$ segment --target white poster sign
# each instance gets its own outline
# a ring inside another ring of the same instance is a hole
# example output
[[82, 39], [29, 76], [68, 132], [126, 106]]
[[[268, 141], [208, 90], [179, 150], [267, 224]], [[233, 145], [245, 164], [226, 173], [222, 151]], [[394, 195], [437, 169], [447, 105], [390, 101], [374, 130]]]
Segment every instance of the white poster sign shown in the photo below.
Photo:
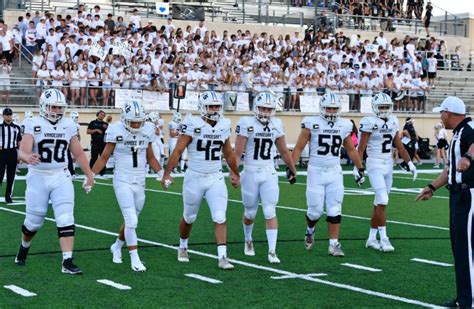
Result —
[[[196, 111], [198, 108], [198, 100], [199, 92], [188, 90], [186, 92], [186, 97], [185, 99], [181, 99], [180, 102], [179, 106], [180, 110], [185, 110]], [[173, 103], [173, 106], [176, 110], [178, 106], [178, 101], [176, 98]]]
[[122, 108], [126, 102], [130, 101], [135, 100], [141, 103], [142, 103], [142, 90], [128, 89], [116, 89], [115, 92], [115, 107], [118, 108]]
[[169, 94], [167, 93], [161, 93], [154, 91], [143, 91], [143, 93], [142, 102], [145, 109], [146, 110], [157, 110], [161, 111], [165, 110], [169, 110]]
[[349, 112], [349, 96], [347, 95], [341, 95], [340, 97], [342, 106], [341, 107], [341, 112], [345, 113]]
[[301, 112], [310, 113], [318, 113], [319, 111], [319, 103], [321, 98], [319, 96], [315, 95], [303, 95], [299, 97], [300, 101], [300, 108]]
[[102, 62], [105, 58], [107, 54], [107, 52], [98, 42], [94, 42], [89, 51], [89, 56], [95, 56], [102, 60]]
[[115, 40], [112, 46], [113, 47], [112, 51], [113, 55], [123, 55], [126, 59], [130, 59], [131, 55], [132, 54], [130, 45], [126, 42], [116, 41]]
[[236, 111], [243, 111], [248, 112], [250, 108], [249, 105], [249, 98], [248, 93], [244, 92], [245, 93], [239, 92], [237, 96], [237, 104]]
[[162, 15], [168, 15], [170, 14], [169, 3], [160, 2], [156, 2], [156, 8], [157, 14]]
[[360, 112], [364, 114], [368, 114], [372, 113], [372, 98], [369, 96], [362, 96], [361, 99], [361, 105]]

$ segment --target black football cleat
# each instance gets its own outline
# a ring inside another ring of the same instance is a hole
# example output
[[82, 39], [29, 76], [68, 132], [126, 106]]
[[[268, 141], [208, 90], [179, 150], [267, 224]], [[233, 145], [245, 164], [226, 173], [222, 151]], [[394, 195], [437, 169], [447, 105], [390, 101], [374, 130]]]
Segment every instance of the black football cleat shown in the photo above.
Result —
[[27, 255], [28, 255], [29, 248], [30, 247], [26, 248], [21, 245], [20, 246], [19, 251], [15, 259], [15, 264], [19, 266], [25, 266], [26, 262]]
[[82, 270], [77, 266], [73, 263], [73, 259], [71, 258], [67, 258], [69, 259], [64, 260], [62, 264], [62, 273], [64, 273], [74, 275], [78, 275], [82, 274]]

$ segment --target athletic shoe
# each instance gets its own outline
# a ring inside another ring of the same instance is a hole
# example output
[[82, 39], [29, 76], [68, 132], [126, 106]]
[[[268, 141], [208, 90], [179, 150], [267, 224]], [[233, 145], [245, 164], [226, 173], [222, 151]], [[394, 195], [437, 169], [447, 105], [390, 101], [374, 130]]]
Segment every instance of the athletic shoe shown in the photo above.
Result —
[[255, 256], [255, 253], [253, 243], [252, 241], [246, 241], [244, 247], [244, 254], [248, 256]]
[[306, 250], [312, 250], [312, 249], [314, 245], [314, 239], [315, 233], [311, 234], [306, 234], [304, 240], [304, 246]]
[[112, 263], [121, 264], [122, 262], [122, 255], [121, 248], [115, 245], [115, 243], [111, 245], [110, 250], [113, 256], [112, 261], [114, 262]]
[[269, 251], [268, 255], [268, 259], [269, 263], [274, 264], [278, 264], [280, 263], [280, 259], [279, 259], [274, 251]]
[[328, 254], [332, 256], [339, 257], [344, 257], [345, 255], [342, 249], [342, 247], [340, 243], [338, 242], [334, 245], [329, 245], [328, 250]]
[[226, 257], [222, 257], [224, 258], [220, 258], [218, 263], [218, 267], [225, 270], [230, 270], [234, 268], [234, 267], [229, 261]]
[[377, 250], [381, 250], [381, 248], [380, 244], [377, 239], [368, 239], [365, 246], [367, 248], [371, 248]]
[[178, 248], [178, 261], [181, 262], [189, 262], [189, 255], [187, 251], [187, 248]]
[[384, 239], [381, 239], [380, 242], [380, 250], [384, 252], [391, 252], [395, 251], [395, 249], [391, 244], [388, 238]]
[[65, 259], [62, 264], [62, 273], [77, 275], [82, 274], [82, 270], [77, 266], [74, 264], [73, 263], [73, 259], [71, 258], [67, 258], [69, 259]]
[[138, 272], [145, 272], [147, 270], [146, 268], [140, 260], [133, 262], [132, 260], [131, 265], [131, 267], [133, 271]]
[[23, 266], [26, 264], [26, 260], [28, 253], [30, 247], [26, 248], [21, 245], [20, 246], [19, 251], [15, 259], [15, 264], [19, 266]]

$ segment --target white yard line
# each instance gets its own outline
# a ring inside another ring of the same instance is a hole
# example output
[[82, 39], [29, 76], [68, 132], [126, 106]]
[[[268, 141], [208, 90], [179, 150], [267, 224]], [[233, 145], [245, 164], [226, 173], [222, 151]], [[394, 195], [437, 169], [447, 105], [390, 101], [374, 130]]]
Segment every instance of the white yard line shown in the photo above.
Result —
[[100, 279], [96, 282], [121, 290], [130, 290], [133, 289], [129, 286], [118, 283], [115, 282], [107, 279]]
[[412, 258], [411, 261], [417, 262], [424, 263], [432, 265], [447, 267], [451, 267], [454, 265], [452, 264], [440, 262], [429, 260], [417, 258]]
[[[265, 266], [234, 259], [229, 259], [230, 262], [235, 264], [282, 275], [293, 276], [299, 276], [299, 279], [334, 287], [359, 293], [396, 301], [404, 303], [416, 305], [424, 307], [436, 307], [436, 305], [416, 300], [380, 292], [370, 290], [346, 284], [338, 283], [311, 277], [306, 275], [299, 275], [295, 273], [267, 266]], [[106, 235], [117, 237], [117, 233], [91, 227], [79, 224], [75, 224], [76, 227]], [[167, 244], [157, 242], [143, 239], [138, 239], [140, 242], [165, 248], [174, 250], [178, 250], [178, 247]], [[217, 260], [218, 256], [195, 250], [188, 250], [189, 253]], [[13, 213], [25, 215], [25, 212], [6, 208], [0, 206], [0, 210]], [[46, 217], [45, 220], [53, 222], [56, 220]]]
[[186, 277], [188, 277], [203, 281], [214, 284], [218, 284], [222, 283], [222, 281], [215, 279], [211, 278], [196, 274], [191, 273], [189, 274], [185, 274]]
[[379, 269], [373, 268], [365, 266], [355, 264], [347, 263], [343, 263], [340, 265], [353, 268], [361, 270], [364, 270], [372, 272], [380, 272], [383, 270]]
[[24, 297], [30, 297], [37, 296], [37, 294], [24, 289], [15, 285], [4, 285], [4, 288], [8, 289], [19, 295], [23, 296]]
[[300, 276], [315, 277], [320, 277], [327, 276], [327, 274], [325, 273], [310, 273], [312, 274], [301, 275], [295, 274], [297, 275], [291, 275], [275, 276], [271, 276], [270, 278], [275, 280], [292, 279], [298, 279], [302, 277]]

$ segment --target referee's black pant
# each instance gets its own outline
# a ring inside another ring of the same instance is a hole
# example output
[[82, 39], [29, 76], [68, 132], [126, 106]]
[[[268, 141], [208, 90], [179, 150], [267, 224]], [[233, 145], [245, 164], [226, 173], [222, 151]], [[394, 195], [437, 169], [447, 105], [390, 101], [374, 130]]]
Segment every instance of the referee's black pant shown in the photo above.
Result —
[[15, 175], [17, 165], [18, 155], [17, 148], [13, 149], [4, 149], [0, 150], [0, 186], [3, 182], [4, 175], [6, 169], [7, 179], [7, 185], [5, 193], [5, 199], [10, 199], [12, 194], [13, 186]]
[[473, 258], [474, 238], [473, 218], [474, 206], [472, 196], [474, 192], [474, 188], [463, 188], [459, 185], [455, 185], [450, 187], [450, 229], [451, 245], [454, 258], [457, 295], [456, 299], [460, 306], [466, 306], [471, 307], [473, 303], [474, 292], [473, 288], [474, 272], [474, 266], [472, 262]]
[[[91, 145], [91, 150], [90, 167], [92, 168], [100, 155], [101, 155], [105, 147], [105, 143], [103, 142], [92, 142]], [[100, 175], [104, 175], [105, 173], [105, 167], [101, 170]]]

